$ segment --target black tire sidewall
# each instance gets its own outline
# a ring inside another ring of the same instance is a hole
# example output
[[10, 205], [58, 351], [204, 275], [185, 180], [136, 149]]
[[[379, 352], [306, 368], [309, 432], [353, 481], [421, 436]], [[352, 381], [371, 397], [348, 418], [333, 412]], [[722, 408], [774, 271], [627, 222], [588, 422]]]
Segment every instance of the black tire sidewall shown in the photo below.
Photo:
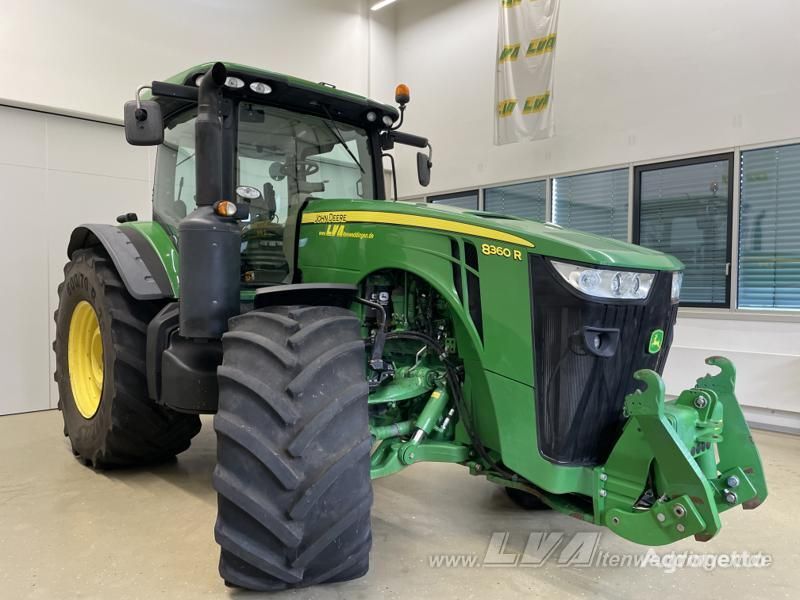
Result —
[[[74, 451], [91, 460], [103, 446], [106, 433], [111, 426], [112, 408], [114, 393], [114, 349], [109, 305], [105, 296], [105, 288], [87, 254], [80, 253], [67, 266], [64, 283], [59, 296], [59, 306], [56, 319], [56, 338], [55, 349], [57, 370], [61, 375], [58, 379], [60, 406]], [[103, 387], [98, 411], [88, 420], [78, 410], [71, 387], [68, 357], [68, 344], [70, 324], [74, 309], [82, 301], [88, 301], [94, 309], [98, 319], [103, 347]]]

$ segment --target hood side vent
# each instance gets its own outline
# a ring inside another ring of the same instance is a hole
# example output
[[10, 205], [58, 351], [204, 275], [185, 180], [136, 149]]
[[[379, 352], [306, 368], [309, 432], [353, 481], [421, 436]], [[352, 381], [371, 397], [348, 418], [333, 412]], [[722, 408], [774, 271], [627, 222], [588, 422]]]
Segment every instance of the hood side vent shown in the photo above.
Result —
[[456, 292], [460, 302], [463, 306], [464, 299], [463, 294], [462, 269], [459, 242], [455, 239], [450, 239], [451, 249], [451, 255], [454, 260], [452, 263], [453, 281]]
[[479, 266], [477, 250], [474, 244], [468, 241], [464, 241], [464, 245], [465, 261], [468, 269], [466, 269], [467, 283], [468, 307], [470, 316], [482, 342], [483, 340], [483, 322], [481, 300], [480, 283], [478, 274]]

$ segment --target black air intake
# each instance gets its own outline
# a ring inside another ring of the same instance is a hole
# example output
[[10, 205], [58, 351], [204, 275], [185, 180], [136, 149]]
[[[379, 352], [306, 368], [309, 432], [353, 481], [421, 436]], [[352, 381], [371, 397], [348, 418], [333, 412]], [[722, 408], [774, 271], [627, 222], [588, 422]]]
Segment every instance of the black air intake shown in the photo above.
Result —
[[[671, 272], [658, 272], [647, 300], [620, 302], [589, 299], [570, 287], [543, 257], [530, 255], [530, 271], [536, 382], [536, 402], [539, 449], [543, 456], [554, 463], [590, 466], [604, 464], [624, 425], [623, 408], [625, 396], [640, 386], [633, 378], [634, 371], [645, 368], [662, 372], [672, 338], [677, 305], [670, 304]], [[582, 337], [587, 327], [603, 330], [619, 330], [614, 356], [600, 357], [586, 351]], [[651, 333], [657, 329], [664, 329], [665, 335], [661, 351], [651, 355], [648, 350]]]

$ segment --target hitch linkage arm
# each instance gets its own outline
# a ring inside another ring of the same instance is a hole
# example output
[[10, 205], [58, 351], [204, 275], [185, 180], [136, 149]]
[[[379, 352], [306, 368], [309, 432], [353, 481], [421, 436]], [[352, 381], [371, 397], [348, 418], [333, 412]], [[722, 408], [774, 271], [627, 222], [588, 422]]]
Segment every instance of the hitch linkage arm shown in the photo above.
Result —
[[768, 495], [760, 458], [734, 393], [735, 369], [730, 361], [721, 357], [711, 357], [705, 362], [721, 369], [717, 375], [700, 378], [694, 388], [685, 391], [675, 400], [666, 402], [663, 382], [657, 373], [649, 370], [637, 371], [635, 378], [645, 383], [646, 389], [626, 396], [625, 410], [629, 418], [606, 464], [595, 469], [594, 515], [596, 523], [605, 525], [623, 537], [646, 545], [663, 545], [691, 535], [702, 541], [710, 539], [721, 529], [720, 513], [740, 504], [746, 509], [756, 508]]

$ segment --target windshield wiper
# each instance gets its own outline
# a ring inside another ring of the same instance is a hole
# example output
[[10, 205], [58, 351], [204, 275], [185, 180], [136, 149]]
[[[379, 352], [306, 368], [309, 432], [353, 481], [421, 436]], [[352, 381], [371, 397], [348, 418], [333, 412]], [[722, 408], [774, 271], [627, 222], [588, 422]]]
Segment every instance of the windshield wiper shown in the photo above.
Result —
[[327, 107], [323, 104], [320, 104], [328, 117], [329, 122], [323, 121], [331, 133], [345, 149], [363, 174], [365, 174], [364, 170], [357, 158], [347, 145], [342, 136], [335, 121], [333, 119]]

